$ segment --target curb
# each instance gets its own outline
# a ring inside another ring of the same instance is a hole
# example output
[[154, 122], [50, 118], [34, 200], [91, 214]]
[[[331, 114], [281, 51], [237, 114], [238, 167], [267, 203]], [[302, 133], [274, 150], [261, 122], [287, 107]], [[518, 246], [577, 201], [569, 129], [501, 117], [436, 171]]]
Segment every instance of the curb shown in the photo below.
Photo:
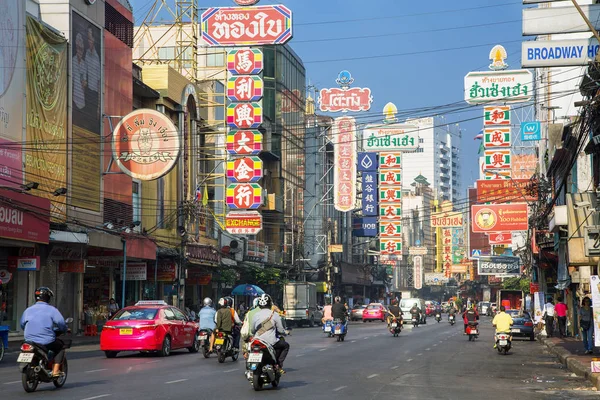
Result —
[[589, 366], [574, 358], [572, 353], [560, 346], [557, 346], [551, 341], [538, 335], [537, 337], [538, 341], [547, 347], [550, 352], [557, 356], [561, 363], [565, 365], [567, 369], [579, 376], [584, 377], [592, 383], [598, 391], [600, 388], [600, 373], [592, 373]]
[[[78, 341], [76, 336], [72, 342], [71, 347], [80, 347], [88, 345], [100, 345], [100, 336], [98, 336], [97, 339], [92, 339], [84, 341]], [[19, 349], [23, 339], [22, 337], [10, 337], [8, 343], [9, 341], [9, 346], [7, 350], [8, 352], [19, 351], [16, 349]]]

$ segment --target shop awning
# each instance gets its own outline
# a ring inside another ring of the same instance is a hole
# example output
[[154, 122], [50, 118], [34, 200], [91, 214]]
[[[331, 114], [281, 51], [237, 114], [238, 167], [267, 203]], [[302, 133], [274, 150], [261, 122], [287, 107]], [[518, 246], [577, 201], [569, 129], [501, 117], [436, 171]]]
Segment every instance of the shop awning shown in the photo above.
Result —
[[[90, 233], [90, 247], [87, 252], [87, 257], [123, 257], [123, 244], [122, 240], [126, 241], [127, 258], [132, 258], [150, 260], [156, 260], [157, 245], [147, 237], [108, 235], [113, 238], [104, 237], [102, 242], [107, 246], [97, 247], [98, 243], [94, 241], [94, 247], [92, 244], [93, 237]], [[118, 250], [114, 248], [118, 242], [120, 242], [120, 246]]]

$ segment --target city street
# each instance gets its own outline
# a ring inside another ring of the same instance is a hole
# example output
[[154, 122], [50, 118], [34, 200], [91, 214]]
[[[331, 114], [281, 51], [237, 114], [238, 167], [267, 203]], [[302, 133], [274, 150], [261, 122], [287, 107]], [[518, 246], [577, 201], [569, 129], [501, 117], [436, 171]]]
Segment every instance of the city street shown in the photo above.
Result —
[[256, 393], [245, 379], [243, 359], [218, 364], [215, 355], [207, 360], [202, 355], [179, 351], [168, 358], [135, 354], [122, 354], [116, 359], [107, 360], [95, 345], [73, 348], [69, 353], [70, 373], [65, 387], [59, 390], [48, 384], [41, 385], [35, 394], [27, 394], [23, 391], [15, 362], [17, 355], [14, 348], [0, 365], [0, 391], [3, 399], [38, 398], [91, 399], [222, 399], [299, 398], [322, 399], [338, 398], [361, 399], [508, 399], [557, 399], [596, 398], [600, 396], [585, 379], [574, 376], [538, 343], [518, 338], [509, 356], [499, 355], [492, 347], [490, 318], [483, 318], [480, 339], [470, 343], [462, 333], [462, 324], [451, 326], [445, 321], [438, 324], [430, 318], [427, 325], [414, 329], [406, 328], [398, 338], [393, 338], [382, 323], [352, 323], [345, 342], [339, 343], [323, 334], [320, 328], [296, 328], [289, 339], [291, 350], [285, 365], [287, 373], [282, 378], [280, 388]]

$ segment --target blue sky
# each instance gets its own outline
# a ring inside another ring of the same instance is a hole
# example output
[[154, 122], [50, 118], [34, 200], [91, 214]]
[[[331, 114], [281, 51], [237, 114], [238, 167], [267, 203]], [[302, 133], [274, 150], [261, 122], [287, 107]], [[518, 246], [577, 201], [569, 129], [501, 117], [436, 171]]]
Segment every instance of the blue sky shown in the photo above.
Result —
[[[472, 139], [482, 127], [482, 107], [469, 107], [463, 100], [463, 79], [466, 73], [473, 70], [487, 70], [489, 51], [494, 44], [503, 44], [508, 53], [509, 68], [520, 69], [521, 16], [522, 0], [464, 0], [453, 2], [436, 0], [422, 1], [388, 0], [283, 0], [279, 1], [263, 0], [259, 4], [284, 4], [292, 10], [294, 35], [290, 45], [304, 61], [310, 83], [319, 88], [335, 86], [335, 79], [340, 70], [348, 69], [355, 79], [354, 86], [371, 87], [374, 100], [371, 111], [357, 116], [360, 122], [373, 122], [380, 119], [379, 114], [385, 104], [390, 101], [396, 104], [403, 116], [427, 116], [423, 109], [453, 103], [455, 112], [447, 115], [447, 122], [459, 122], [463, 133], [462, 147], [463, 187], [471, 185], [478, 176], [477, 151], [480, 143]], [[136, 23], [140, 23], [153, 0], [128, 0], [133, 4]], [[199, 7], [236, 5], [232, 0], [198, 0]], [[353, 38], [344, 40], [327, 39]]]

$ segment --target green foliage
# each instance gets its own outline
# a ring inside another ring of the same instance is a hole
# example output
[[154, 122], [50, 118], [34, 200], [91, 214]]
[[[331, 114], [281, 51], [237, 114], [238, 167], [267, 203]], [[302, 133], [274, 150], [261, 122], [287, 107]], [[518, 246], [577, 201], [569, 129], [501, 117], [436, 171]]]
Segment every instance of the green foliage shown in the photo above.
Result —
[[463, 303], [462, 300], [463, 299], [457, 298], [454, 302], [458, 310], [462, 310]]
[[520, 290], [525, 293], [529, 293], [530, 287], [530, 279], [522, 277], [511, 277], [513, 278], [508, 278], [504, 280], [503, 285], [503, 289], [512, 290]]
[[218, 282], [225, 285], [233, 285], [236, 283], [238, 276], [237, 272], [233, 269], [228, 269], [224, 268], [219, 271], [219, 277], [216, 282]]
[[264, 268], [250, 267], [247, 271], [248, 277], [250, 281], [248, 283], [255, 284], [259, 286], [269, 284], [269, 281], [275, 281], [277, 285], [283, 283], [280, 269], [276, 268]]

